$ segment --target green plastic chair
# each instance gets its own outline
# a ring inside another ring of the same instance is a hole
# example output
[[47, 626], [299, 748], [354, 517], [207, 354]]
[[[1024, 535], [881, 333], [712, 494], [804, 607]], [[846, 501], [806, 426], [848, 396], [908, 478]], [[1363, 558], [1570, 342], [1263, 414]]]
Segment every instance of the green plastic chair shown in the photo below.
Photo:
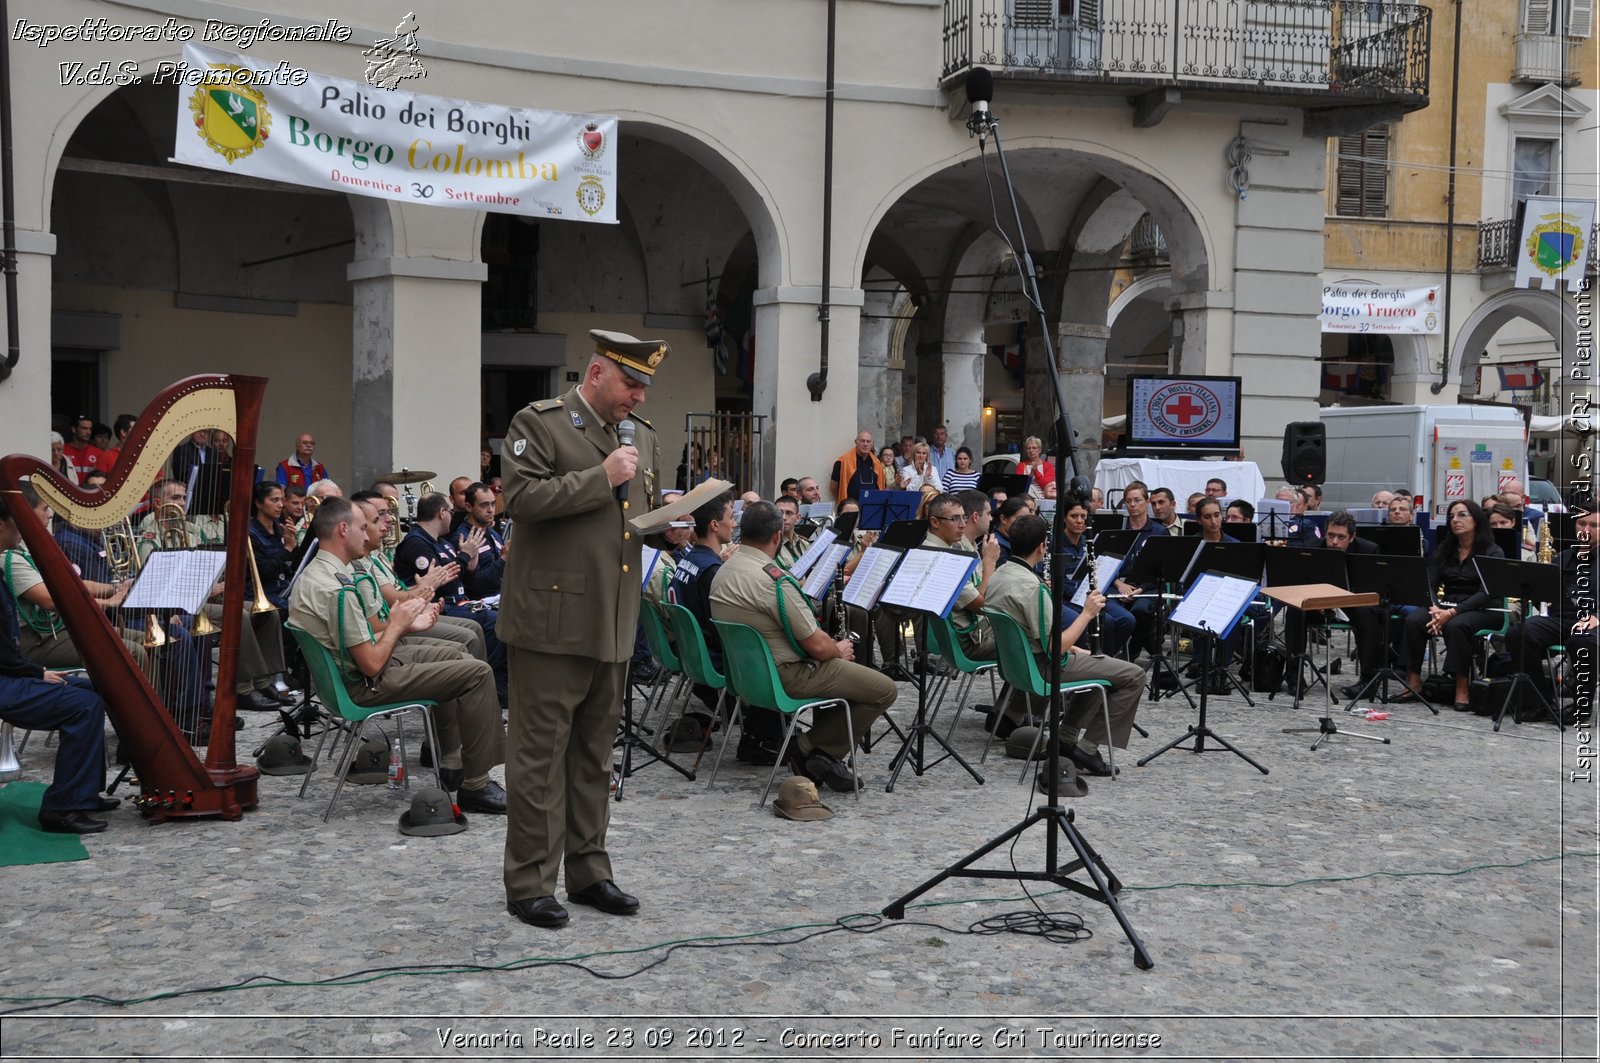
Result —
[[[723, 705], [727, 695], [727, 680], [712, 663], [703, 630], [694, 614], [680, 604], [666, 603], [663, 607], [684, 671], [691, 683], [709, 687], [719, 692], [713, 718], [721, 721]], [[732, 730], [731, 726], [725, 726], [714, 762], [713, 771], [708, 788], [713, 786]], [[706, 744], [710, 743], [712, 736], [708, 733], [690, 773], [697, 771]], [[742, 710], [736, 697], [735, 701], [742, 729], [743, 723]], [[671, 734], [671, 727], [664, 727], [663, 734]]]
[[[1019, 691], [1042, 698], [1050, 696], [1050, 690], [1020, 625], [1008, 614], [984, 607], [981, 612], [990, 619], [996, 638], [999, 671], [1011, 689], [1013, 698]], [[1064, 696], [1093, 690], [1099, 698], [1108, 739], [1111, 732], [1107, 691], [1111, 685], [1110, 680], [1098, 679], [1064, 680], [1058, 686]], [[1032, 767], [1032, 758], [1047, 728], [1040, 727], [1018, 782], [1025, 782]], [[1108, 764], [1115, 782], [1114, 751], [1108, 741]], [[995, 735], [991, 730], [981, 761], [986, 757]], [[1064, 672], [1069, 662], [1063, 662]]]
[[935, 618], [929, 622], [927, 632], [932, 651], [943, 659], [953, 671], [942, 676], [930, 723], [941, 708], [954, 675], [961, 675], [961, 681], [957, 688], [957, 707], [945, 740], [950, 741], [962, 713], [965, 709], [972, 685], [979, 674], [988, 674], [991, 682], [991, 696], [995, 697], [993, 680], [998, 668], [997, 662], [992, 660], [976, 660], [967, 656], [961, 647], [959, 638], [949, 618]]
[[[775, 710], [787, 717], [784, 733], [777, 760], [757, 807], [763, 807], [779, 771], [785, 767], [785, 756], [801, 712], [814, 711], [830, 705], [842, 705], [846, 713], [848, 730], [854, 734], [849, 702], [836, 698], [807, 701], [790, 696], [784, 689], [771, 651], [762, 635], [749, 625], [713, 620], [720, 637], [729, 686], [735, 695], [748, 705]], [[855, 776], [855, 743], [851, 744], [847, 765], [857, 781], [854, 792], [857, 801], [860, 796], [859, 776]]]
[[[645, 707], [635, 724], [640, 732], [649, 732], [644, 725], [657, 706], [664, 706], [664, 718], [688, 682], [681, 659], [672, 642], [662, 616], [655, 605], [646, 600], [641, 602], [640, 616], [648, 646], [658, 666], [658, 671], [645, 700]], [[671, 691], [662, 701], [662, 694], [675, 679]], [[660, 608], [666, 608], [669, 603], [662, 602]]]
[[[306, 661], [313, 685], [327, 713], [338, 726], [352, 728], [350, 739], [338, 761], [336, 786], [322, 818], [327, 822], [346, 781], [346, 774], [360, 744], [365, 725], [372, 719], [391, 718], [397, 720], [396, 729], [402, 760], [405, 760], [405, 737], [397, 719], [408, 712], [420, 712], [423, 717], [426, 735], [435, 754], [434, 770], [436, 784], [442, 789], [438, 767], [441, 748], [436, 732], [432, 711], [438, 702], [427, 699], [413, 699], [370, 706], [357, 705], [350, 697], [331, 652], [305, 631], [286, 624], [286, 628], [294, 637]], [[303, 781], [298, 795], [303, 799], [331, 727], [325, 728], [312, 755], [312, 764]], [[409, 789], [409, 772], [405, 783]]]

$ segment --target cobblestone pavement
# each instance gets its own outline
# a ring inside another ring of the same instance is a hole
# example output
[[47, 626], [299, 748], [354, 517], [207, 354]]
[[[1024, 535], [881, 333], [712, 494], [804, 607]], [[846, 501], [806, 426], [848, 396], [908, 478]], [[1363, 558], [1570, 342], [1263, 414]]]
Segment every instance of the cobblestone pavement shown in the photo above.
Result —
[[[0, 1018], [0, 1056], [368, 1057], [373, 1056], [956, 1058], [1143, 1054], [1171, 1058], [1455, 1057], [1596, 1058], [1596, 783], [1574, 779], [1580, 740], [1549, 725], [1511, 725], [1496, 736], [1485, 718], [1397, 705], [1386, 722], [1338, 721], [1393, 738], [1392, 746], [1337, 737], [1315, 753], [1282, 726], [1316, 723], [1313, 705], [1292, 710], [1281, 697], [1249, 707], [1237, 696], [1211, 699], [1209, 724], [1271, 769], [1265, 777], [1227, 752], [1172, 752], [1141, 768], [1133, 762], [1183, 731], [1194, 716], [1179, 698], [1144, 704], [1138, 719], [1152, 733], [1118, 758], [1125, 773], [1071, 802], [1077, 827], [1124, 884], [1120, 902], [1156, 964], [1142, 972], [1108, 907], [1050, 886], [1032, 888], [1043, 908], [1080, 913], [1092, 937], [1064, 944], [1016, 934], [970, 935], [971, 923], [1032, 907], [1016, 881], [945, 881], [894, 924], [871, 914], [1027, 815], [1033, 792], [1016, 784], [1020, 763], [991, 755], [981, 787], [948, 761], [885, 792], [891, 746], [862, 757], [863, 796], [823, 795], [838, 814], [827, 822], [793, 823], [754, 808], [763, 773], [727, 764], [715, 792], [654, 766], [637, 774], [614, 809], [610, 843], [621, 886], [642, 896], [642, 914], [620, 919], [575, 906], [570, 927], [554, 933], [524, 926], [505, 914], [500, 872], [504, 822], [477, 815], [462, 835], [411, 839], [395, 829], [404, 801], [381, 786], [348, 787], [328, 825], [320, 817], [332, 782], [319, 772], [305, 801], [295, 799], [300, 777], [261, 777], [261, 806], [240, 820], [148, 824], [124, 807], [105, 834], [86, 839], [91, 860], [7, 869], [0, 1010], [36, 997], [77, 997], [65, 1006]], [[985, 866], [1042, 868], [1045, 832], [1037, 828]], [[971, 714], [956, 729], [956, 748], [976, 760], [984, 734]], [[30, 778], [48, 778], [50, 750], [35, 740], [22, 758]], [[239, 747], [248, 753], [269, 733], [265, 717], [251, 716]], [[916, 709], [908, 692], [895, 713], [904, 722]]]

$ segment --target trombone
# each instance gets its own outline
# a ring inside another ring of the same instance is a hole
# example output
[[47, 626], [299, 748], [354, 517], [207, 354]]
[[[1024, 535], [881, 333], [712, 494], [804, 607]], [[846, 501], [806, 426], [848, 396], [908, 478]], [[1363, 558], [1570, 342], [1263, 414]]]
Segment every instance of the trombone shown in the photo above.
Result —
[[[165, 502], [157, 506], [155, 512], [155, 525], [161, 550], [187, 550], [195, 548], [186, 506], [176, 502]], [[216, 634], [219, 630], [203, 609], [196, 615], [191, 631], [192, 636], [201, 637]]]
[[[107, 562], [116, 585], [137, 577], [142, 567], [136, 539], [132, 528], [131, 519], [125, 516], [122, 521], [108, 528], [103, 535], [103, 545], [105, 549]], [[168, 638], [159, 619], [152, 611], [146, 619], [142, 646], [147, 649], [154, 649], [166, 645]]]

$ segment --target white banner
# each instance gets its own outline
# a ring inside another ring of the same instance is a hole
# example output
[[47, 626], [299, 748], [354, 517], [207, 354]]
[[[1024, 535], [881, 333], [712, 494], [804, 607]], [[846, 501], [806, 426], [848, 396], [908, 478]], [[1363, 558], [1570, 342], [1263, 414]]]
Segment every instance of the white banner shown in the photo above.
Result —
[[1325, 285], [1322, 296], [1321, 331], [1327, 333], [1437, 334], [1439, 330], [1440, 295], [1438, 286], [1413, 288], [1380, 286], [1351, 281]]
[[310, 73], [301, 84], [286, 84], [274, 66], [245, 57], [185, 44], [186, 80], [180, 89], [174, 161], [305, 186], [433, 205], [607, 223], [616, 222], [617, 118], [518, 108], [410, 93]]
[[1542, 278], [1544, 287], [1553, 287], [1556, 281], [1565, 281], [1574, 287], [1583, 280], [1595, 218], [1595, 201], [1532, 197], [1526, 201], [1523, 225], [1516, 251], [1517, 266], [1514, 287], [1531, 287], [1534, 277]]

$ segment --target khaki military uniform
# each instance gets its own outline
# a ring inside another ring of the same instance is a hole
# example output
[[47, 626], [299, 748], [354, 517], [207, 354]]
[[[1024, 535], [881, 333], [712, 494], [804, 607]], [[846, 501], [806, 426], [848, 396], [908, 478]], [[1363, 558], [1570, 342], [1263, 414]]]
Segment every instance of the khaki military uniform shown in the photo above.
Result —
[[513, 417], [501, 453], [506, 511], [514, 521], [516, 548], [507, 556], [497, 634], [508, 647], [510, 756], [507, 763], [508, 819], [503, 879], [510, 901], [554, 895], [562, 864], [569, 894], [614, 876], [604, 842], [608, 824], [612, 749], [621, 713], [627, 667], [634, 649], [641, 599], [641, 540], [627, 522], [647, 510], [656, 493], [657, 439], [651, 426], [635, 415], [639, 464], [626, 501], [617, 500], [602, 463], [620, 444], [614, 432], [574, 387], [560, 398], [533, 403]]
[[[386, 620], [389, 612], [382, 590], [386, 585], [401, 589], [391, 567], [375, 552], [366, 558], [352, 563], [354, 584], [361, 595], [366, 617]], [[403, 637], [403, 641], [449, 642], [466, 655], [482, 661], [488, 661], [483, 627], [470, 619], [446, 616], [441, 613], [425, 635], [409, 634]]]
[[[24, 655], [47, 669], [71, 669], [85, 667], [82, 656], [66, 630], [64, 621], [58, 612], [24, 601], [23, 594], [44, 582], [27, 549], [19, 547], [0, 553], [0, 579], [15, 601], [19, 618], [19, 648]], [[123, 642], [139, 669], [148, 676], [152, 675], [148, 656], [138, 632], [121, 632]]]
[[363, 677], [347, 647], [376, 642], [351, 567], [327, 551], [319, 551], [300, 575], [290, 599], [290, 622], [333, 653], [353, 702], [364, 706], [422, 697], [440, 702], [434, 713], [442, 754], [439, 763], [449, 767], [458, 750], [465, 776], [464, 788], [481, 788], [492, 768], [504, 760], [504, 738], [492, 670], [485, 662], [463, 658], [455, 647], [400, 643], [378, 677]]
[[[974, 568], [967, 581], [958, 594], [949, 619], [960, 640], [963, 652], [972, 660], [994, 660], [996, 655], [993, 632], [987, 618], [983, 617], [975, 604], [980, 595], [983, 580], [981, 558], [979, 565]], [[953, 544], [947, 544], [934, 533], [929, 531], [922, 546], [932, 548], [955, 550], [977, 556], [977, 546], [963, 535]]]
[[[1097, 697], [1075, 697], [1067, 707], [1065, 725], [1082, 731], [1083, 738], [1095, 745], [1113, 744], [1116, 748], [1126, 748], [1143, 688], [1144, 671], [1137, 666], [1117, 658], [1072, 653], [1063, 659], [1061, 674], [1062, 682], [1104, 678], [1112, 683], [1108, 696], [1112, 732], [1108, 737]], [[986, 607], [1008, 615], [1021, 626], [1046, 678], [1048, 662], [1044, 645], [1050, 634], [1050, 592], [1036, 574], [1020, 561], [1010, 560], [991, 574], [985, 596]], [[1005, 716], [1019, 721], [1023, 714], [1018, 698], [1011, 697]], [[1040, 717], [1047, 708], [1046, 701], [1029, 697], [1030, 711]]]
[[854, 662], [837, 659], [817, 662], [804, 653], [799, 644], [818, 629], [805, 595], [769, 555], [754, 547], [742, 546], [722, 565], [713, 580], [710, 598], [712, 615], [715, 620], [745, 624], [758, 630], [771, 649], [784, 690], [792, 696], [809, 700], [840, 698], [850, 703], [850, 730], [843, 708], [831, 707], [816, 712], [810, 733], [796, 738], [805, 754], [817, 748], [843, 761], [854, 742], [867, 733], [872, 723], [895, 703], [898, 693], [895, 683], [877, 671]]

